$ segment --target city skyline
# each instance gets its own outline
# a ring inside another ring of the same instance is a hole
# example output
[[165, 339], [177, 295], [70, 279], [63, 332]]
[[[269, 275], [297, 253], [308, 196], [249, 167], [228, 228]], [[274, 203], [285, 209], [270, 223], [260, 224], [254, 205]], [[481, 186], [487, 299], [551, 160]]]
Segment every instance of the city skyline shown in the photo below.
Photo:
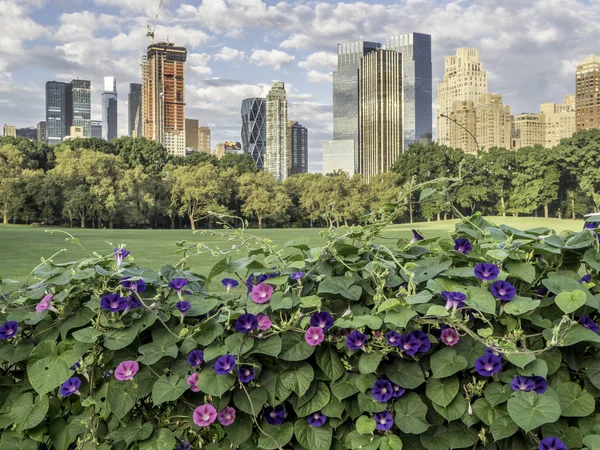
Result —
[[[338, 43], [365, 40], [384, 42], [386, 37], [404, 33], [418, 32], [432, 34], [433, 93], [443, 73], [444, 57], [462, 46], [477, 48], [488, 75], [489, 92], [502, 93], [504, 105], [511, 105], [511, 113], [538, 112], [540, 102], [560, 103], [566, 94], [574, 93], [575, 66], [591, 53], [600, 53], [594, 38], [599, 32], [600, 12], [592, 2], [580, 1], [523, 3], [515, 1], [438, 2], [423, 0], [417, 1], [337, 4], [324, 2], [304, 4], [298, 2], [268, 6], [261, 2], [182, 1], [172, 0], [162, 8], [156, 29], [157, 41], [167, 37], [178, 45], [187, 46], [190, 55], [186, 77], [186, 116], [212, 128], [213, 142], [235, 139], [239, 134], [239, 107], [244, 98], [265, 96], [273, 79], [284, 80], [288, 91], [289, 115], [310, 129], [310, 171], [320, 171], [322, 142], [332, 138], [332, 92], [330, 74], [335, 68], [335, 50]], [[0, 55], [0, 66], [4, 73], [0, 80], [0, 122], [22, 127], [34, 126], [44, 119], [44, 83], [49, 80], [68, 81], [78, 77], [92, 80], [92, 119], [101, 120], [101, 91], [103, 76], [116, 76], [120, 93], [128, 93], [129, 83], [139, 82], [139, 61], [149, 42], [145, 35], [145, 25], [153, 22], [157, 1], [132, 1], [121, 7], [114, 0], [95, 0], [91, 2], [52, 2], [41, 0], [4, 1], [10, 13], [0, 17], [6, 30]], [[120, 95], [119, 135], [128, 134], [126, 95]], [[218, 17], [228, 17], [228, 27], [221, 27]]]

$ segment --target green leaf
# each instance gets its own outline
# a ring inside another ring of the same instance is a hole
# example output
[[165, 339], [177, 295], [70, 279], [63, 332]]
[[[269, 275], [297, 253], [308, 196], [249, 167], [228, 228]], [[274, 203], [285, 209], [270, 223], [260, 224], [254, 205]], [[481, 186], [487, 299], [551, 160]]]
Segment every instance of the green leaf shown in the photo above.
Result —
[[331, 397], [330, 390], [324, 382], [318, 382], [316, 390], [314, 394], [309, 401], [301, 405], [294, 405], [295, 412], [299, 417], [303, 417], [307, 416], [312, 413], [322, 410], [329, 402]]
[[479, 440], [477, 432], [472, 428], [459, 423], [454, 422], [449, 424], [447, 430], [447, 436], [448, 444], [450, 449], [467, 448], [472, 448]]
[[402, 440], [397, 436], [391, 434], [386, 436], [382, 437], [379, 445], [379, 450], [402, 450], [403, 446]]
[[[574, 324], [567, 331], [558, 345], [558, 346], [562, 347], [566, 347], [571, 346], [580, 342], [587, 342], [600, 343], [600, 336], [593, 331], [586, 328], [578, 324]], [[546, 332], [552, 332], [549, 328]]]
[[518, 370], [519, 375], [530, 376], [540, 376], [547, 379], [548, 373], [548, 366], [545, 360], [538, 358], [525, 366], [524, 368]]
[[431, 450], [449, 450], [449, 444], [447, 438], [447, 431], [446, 427], [442, 426], [438, 426], [431, 430], [427, 433], [421, 434], [420, 439], [421, 443], [426, 449]]
[[432, 195], [436, 192], [436, 189], [432, 188], [424, 188], [420, 193], [419, 202], [421, 202]]
[[384, 371], [387, 377], [394, 383], [407, 389], [415, 389], [426, 381], [422, 370], [420, 366], [417, 362], [410, 362], [396, 359], [392, 364], [386, 364]]
[[574, 291], [572, 292], [562, 292], [557, 295], [555, 299], [556, 304], [564, 313], [569, 314], [575, 311], [581, 307], [585, 304], [587, 298], [585, 293], [581, 291]]
[[385, 318], [385, 323], [394, 325], [399, 328], [405, 328], [412, 317], [413, 318], [418, 314], [414, 310], [400, 306], [398, 306], [391, 310], [387, 311]]
[[524, 262], [507, 262], [505, 265], [506, 269], [511, 277], [520, 279], [528, 283], [533, 283], [536, 275], [535, 268], [532, 264]]
[[487, 400], [483, 398], [479, 398], [473, 403], [472, 408], [475, 415], [477, 417], [484, 423], [489, 426], [494, 422], [496, 418], [501, 412], [497, 409], [489, 404]]
[[369, 417], [363, 415], [358, 418], [355, 425], [356, 431], [362, 435], [373, 434], [376, 429], [376, 424], [373, 418]]
[[414, 275], [414, 283], [420, 283], [429, 280], [448, 269], [452, 266], [452, 260], [446, 256], [439, 256], [437, 257], [423, 258], [418, 262], [416, 267], [411, 270]]
[[596, 360], [586, 360], [587, 368], [587, 374], [588, 378], [593, 385], [598, 389], [600, 389], [600, 361]]
[[126, 445], [129, 446], [133, 442], [146, 440], [152, 433], [154, 429], [150, 423], [142, 423], [142, 419], [135, 419], [128, 422], [126, 427], [122, 427], [114, 431], [114, 436], [115, 442], [125, 441]]
[[314, 427], [309, 425], [306, 420], [296, 420], [294, 427], [294, 433], [299, 444], [308, 449], [315, 450], [330, 450], [332, 442], [333, 432], [330, 426], [326, 425], [319, 427]]
[[252, 434], [252, 421], [250, 417], [242, 415], [242, 417], [236, 416], [234, 423], [226, 427], [225, 428], [226, 433], [233, 446], [237, 447], [241, 444], [249, 440]]
[[39, 395], [43, 395], [58, 387], [70, 377], [71, 371], [68, 369], [79, 360], [79, 356], [72, 351], [67, 351], [59, 355], [46, 357], [36, 361], [32, 359], [28, 360], [27, 371], [27, 375], [30, 383]]
[[346, 448], [353, 450], [378, 450], [381, 438], [376, 435], [360, 435], [355, 429], [347, 435], [345, 444]]
[[226, 392], [233, 387], [236, 381], [236, 376], [231, 373], [224, 375], [219, 375], [211, 368], [206, 368], [199, 373], [198, 381], [197, 385], [202, 392], [217, 397], [221, 397]]
[[445, 347], [432, 355], [430, 361], [432, 373], [434, 378], [443, 378], [448, 377], [462, 370], [466, 369], [468, 364], [465, 358], [457, 354], [456, 350], [448, 347]]
[[21, 341], [15, 345], [11, 345], [5, 344], [0, 347], [0, 360], [4, 360], [10, 364], [14, 364], [18, 362], [23, 361], [29, 358], [32, 350], [34, 346], [31, 342]]
[[356, 376], [355, 374], [346, 373], [342, 378], [331, 384], [331, 390], [334, 396], [340, 401], [353, 395], [359, 392], [359, 390], [356, 386], [354, 380]]
[[110, 405], [110, 410], [115, 417], [120, 420], [131, 410], [136, 403], [137, 400], [136, 389], [133, 381], [119, 381], [115, 379], [111, 379], [108, 389], [107, 398]]
[[484, 396], [487, 401], [492, 408], [498, 405], [505, 403], [508, 399], [512, 397], [513, 391], [509, 384], [502, 384], [495, 382], [490, 384], [486, 387], [484, 392]]
[[507, 413], [502, 412], [497, 414], [494, 421], [490, 424], [490, 430], [495, 441], [507, 438], [513, 435], [518, 431], [519, 427], [510, 417]]
[[412, 434], [421, 434], [428, 430], [429, 426], [430, 426], [426, 419], [427, 407], [422, 401], [416, 393], [412, 392], [398, 399], [395, 404], [395, 423], [403, 433]]
[[285, 361], [304, 361], [310, 357], [314, 353], [315, 347], [309, 346], [306, 342], [302, 334], [294, 332], [287, 332], [282, 335], [282, 349], [279, 358]]
[[600, 435], [588, 435], [583, 438], [583, 444], [589, 448], [591, 450], [600, 450]]
[[332, 346], [324, 345], [319, 347], [316, 354], [316, 361], [318, 366], [331, 381], [336, 381], [346, 373], [346, 371], [337, 350]]
[[324, 279], [319, 285], [318, 294], [327, 294], [340, 295], [345, 298], [351, 300], [359, 300], [363, 289], [359, 286], [354, 285], [354, 281], [353, 278], [344, 276], [331, 276]]
[[434, 305], [430, 306], [426, 314], [426, 316], [439, 317], [444, 317], [449, 315], [449, 311], [443, 306], [439, 305]]
[[89, 328], [84, 328], [73, 332], [73, 338], [80, 342], [87, 343], [94, 343], [103, 333], [95, 328], [91, 327], [87, 327]]
[[430, 378], [427, 383], [426, 388], [426, 395], [433, 403], [446, 408], [455, 398], [459, 390], [459, 379], [454, 375], [453, 377], [444, 379]]
[[228, 270], [229, 258], [227, 257], [223, 259], [217, 262], [211, 269], [209, 273], [208, 278], [210, 280], [216, 276]]
[[285, 447], [292, 438], [294, 433], [294, 425], [290, 422], [284, 422], [283, 424], [275, 426], [264, 423], [260, 425], [266, 434], [260, 433], [258, 441], [258, 447], [267, 450], [274, 450]]
[[577, 383], [571, 382], [564, 383], [557, 383], [553, 385], [559, 397], [559, 401], [562, 413], [560, 414], [565, 417], [586, 417], [594, 412], [595, 400], [593, 396], [588, 392], [582, 389]]
[[495, 315], [496, 311], [497, 303], [496, 299], [493, 296], [488, 290], [478, 287], [469, 286], [466, 290], [467, 290], [467, 300], [465, 301], [466, 305], [473, 307], [484, 313]]
[[246, 388], [249, 392], [248, 394], [253, 404], [250, 404], [248, 397], [243, 389], [235, 390], [233, 396], [233, 400], [238, 409], [252, 416], [254, 409], [254, 414], [258, 415], [264, 405], [267, 401], [267, 390], [261, 387], [250, 389]]
[[533, 300], [526, 298], [521, 297], [517, 297], [509, 302], [505, 304], [504, 309], [505, 312], [512, 315], [521, 315], [534, 310], [540, 306], [540, 300]]
[[154, 342], [140, 346], [138, 350], [141, 355], [137, 360], [141, 363], [148, 366], [156, 364], [162, 357], [167, 357], [176, 358], [178, 354], [178, 349], [177, 345], [172, 344], [168, 341], [162, 341], [160, 342]]
[[504, 357], [510, 362], [516, 366], [521, 368], [525, 368], [529, 364], [536, 360], [535, 355], [529, 355], [527, 354], [521, 355], [505, 354]]
[[171, 431], [163, 428], [158, 431], [158, 435], [142, 442], [139, 445], [139, 450], [173, 450], [177, 442]]
[[293, 366], [280, 373], [281, 380], [284, 386], [299, 396], [303, 396], [305, 394], [314, 378], [314, 371], [311, 365], [306, 363], [303, 363], [298, 366]]
[[437, 412], [445, 419], [450, 422], [461, 418], [467, 409], [467, 403], [465, 399], [461, 395], [457, 395], [447, 407], [443, 407], [436, 404], [432, 402], [432, 405]]
[[433, 295], [429, 292], [425, 290], [423, 290], [414, 295], [409, 296], [405, 298], [405, 302], [410, 305], [415, 304], [419, 304], [428, 303], [433, 297]]
[[255, 354], [261, 354], [277, 358], [281, 351], [282, 347], [282, 341], [280, 335], [274, 335], [264, 339], [257, 339], [254, 341], [254, 345], [251, 351], [246, 355], [249, 356]]
[[544, 424], [554, 422], [558, 420], [561, 414], [561, 408], [559, 402], [549, 395], [539, 395], [534, 392], [515, 392], [514, 397], [508, 400], [507, 408], [511, 419], [522, 429], [527, 432], [532, 430]]
[[175, 401], [181, 397], [181, 396], [189, 387], [185, 378], [180, 379], [178, 375], [175, 374], [170, 376], [163, 375], [154, 383], [152, 391], [152, 401], [155, 406], [165, 402]]
[[378, 352], [370, 353], [365, 353], [363, 352], [359, 359], [358, 367], [361, 374], [365, 374], [374, 373], [377, 369], [382, 359], [382, 355]]
[[33, 428], [42, 422], [45, 417], [49, 407], [49, 401], [47, 395], [38, 396], [35, 400], [35, 404], [32, 393], [24, 393], [13, 406], [11, 410], [10, 415], [16, 425], [19, 432]]

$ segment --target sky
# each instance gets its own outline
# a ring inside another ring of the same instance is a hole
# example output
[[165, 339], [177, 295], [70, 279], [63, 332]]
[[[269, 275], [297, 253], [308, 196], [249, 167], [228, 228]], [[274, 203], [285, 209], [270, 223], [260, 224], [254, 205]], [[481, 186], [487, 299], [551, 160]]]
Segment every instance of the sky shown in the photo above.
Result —
[[45, 82], [49, 80], [68, 81], [79, 78], [92, 80], [92, 119], [101, 120], [101, 96], [104, 76], [116, 76], [118, 83], [119, 107], [119, 135], [127, 135], [127, 95], [130, 83], [141, 80], [140, 60], [150, 42], [145, 27], [155, 25], [156, 41], [168, 40], [187, 48], [186, 77], [186, 116], [212, 128], [212, 144], [227, 140], [240, 141], [240, 109], [243, 98], [266, 95], [273, 81], [285, 81], [288, 98], [288, 118], [299, 122], [309, 129], [309, 171], [320, 172], [322, 164], [321, 142], [332, 138], [332, 71], [336, 70], [336, 44], [361, 40], [384, 42], [386, 37], [404, 33], [418, 32], [432, 34], [433, 102], [444, 70], [444, 58], [460, 47], [477, 47], [484, 68], [488, 73], [488, 91], [502, 94], [512, 113], [538, 112], [541, 102], [561, 102], [564, 96], [574, 92], [575, 66], [589, 54], [600, 54], [600, 0], [377, 0], [366, 2], [242, 0], [164, 0], [156, 19], [159, 0], [0, 0], [0, 125], [33, 126], [45, 119]]

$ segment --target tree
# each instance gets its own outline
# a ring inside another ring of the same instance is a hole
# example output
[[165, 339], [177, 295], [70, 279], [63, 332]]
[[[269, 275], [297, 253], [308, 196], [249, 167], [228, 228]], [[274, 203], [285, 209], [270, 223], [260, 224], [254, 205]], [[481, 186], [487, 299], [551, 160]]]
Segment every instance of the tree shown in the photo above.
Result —
[[115, 153], [119, 155], [127, 164], [131, 168], [141, 166], [145, 172], [158, 177], [169, 159], [166, 149], [160, 143], [141, 137], [136, 138], [126, 137], [120, 137], [109, 142], [114, 148]]
[[242, 212], [257, 219], [259, 229], [262, 228], [263, 220], [268, 219], [273, 219], [276, 221], [282, 221], [286, 216], [286, 211], [290, 207], [291, 202], [285, 191], [283, 185], [276, 180], [271, 174], [265, 171], [254, 173], [246, 173], [240, 176], [239, 181], [239, 196], [243, 201]]
[[236, 174], [240, 175], [244, 173], [254, 173], [258, 171], [255, 163], [250, 154], [246, 153], [239, 154], [235, 153], [226, 153], [219, 161], [219, 166], [225, 169], [229, 168], [234, 169]]
[[209, 164], [215, 166], [219, 166], [219, 161], [217, 157], [211, 154], [203, 152], [195, 152], [190, 155], [185, 157], [179, 156], [173, 156], [168, 159], [173, 164], [179, 166], [191, 166]]
[[0, 210], [2, 211], [3, 223], [8, 224], [10, 215], [19, 208], [19, 204], [15, 200], [19, 185], [22, 181], [25, 168], [25, 159], [21, 153], [11, 144], [0, 145]]

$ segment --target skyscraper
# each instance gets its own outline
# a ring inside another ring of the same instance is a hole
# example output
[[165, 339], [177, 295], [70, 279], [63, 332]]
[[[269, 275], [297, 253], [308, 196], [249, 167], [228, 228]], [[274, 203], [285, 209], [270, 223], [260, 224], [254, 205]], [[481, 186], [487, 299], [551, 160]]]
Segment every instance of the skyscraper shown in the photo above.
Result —
[[83, 129], [84, 137], [91, 137], [91, 81], [76, 79], [71, 81], [71, 91], [72, 105], [70, 108], [70, 116], [69, 125], [76, 126], [81, 126]]
[[402, 55], [396, 51], [379, 49], [364, 56], [361, 61], [359, 75], [360, 97], [360, 166], [361, 172], [367, 181], [374, 175], [388, 171], [404, 149], [404, 143], [402, 125]]
[[576, 73], [576, 127], [577, 131], [591, 128], [600, 128], [600, 57], [594, 55], [590, 55], [577, 66]]
[[287, 139], [288, 149], [288, 175], [290, 176], [295, 174], [306, 173], [308, 172], [308, 132], [307, 128], [303, 126], [296, 121], [289, 121], [287, 131], [288, 135]]
[[91, 133], [89, 137], [98, 138], [102, 139], [103, 137], [103, 125], [102, 121], [95, 120], [91, 120], [90, 122], [91, 124], [90, 129], [91, 129], [90, 133]]
[[404, 149], [407, 149], [409, 144], [418, 141], [430, 141], [432, 137], [432, 72], [431, 49], [431, 35], [418, 33], [411, 33], [394, 36], [386, 39], [385, 49], [399, 51], [402, 55], [402, 70], [403, 78], [402, 93], [403, 109], [402, 113], [404, 140]]
[[3, 136], [6, 137], [16, 137], [17, 135], [16, 130], [17, 132], [16, 126], [9, 125], [5, 124], [3, 128]]
[[184, 65], [188, 54], [184, 47], [177, 47], [173, 43], [161, 42], [149, 46], [142, 63], [142, 100], [143, 134], [146, 138], [157, 141], [164, 145], [170, 155], [185, 156], [185, 110], [184, 87]]
[[264, 166], [264, 157], [266, 149], [266, 98], [248, 98], [243, 100], [241, 108], [241, 117], [242, 121], [241, 138], [243, 151], [251, 155], [255, 163], [257, 168], [262, 170]]
[[72, 105], [71, 94], [71, 85], [67, 83], [54, 81], [48, 81], [46, 84], [46, 133], [47, 143], [50, 145], [61, 143], [64, 137], [69, 134], [70, 120], [71, 115], [70, 110]]
[[128, 102], [128, 123], [129, 121], [128, 133], [130, 137], [138, 137], [142, 136], [142, 85], [138, 83], [130, 83], [129, 87]]
[[47, 141], [46, 121], [40, 121], [37, 125], [37, 141], [42, 143], [46, 143]]
[[487, 93], [487, 72], [482, 69], [482, 64], [479, 60], [478, 50], [473, 48], [458, 48], [455, 55], [445, 57], [445, 71], [443, 80], [438, 84], [438, 94], [436, 104], [436, 139], [439, 144], [450, 145], [452, 138], [450, 132], [457, 129], [451, 125], [450, 121], [441, 115], [451, 116], [454, 101], [472, 101], [475, 109], [479, 108], [481, 96]]
[[479, 106], [476, 110], [476, 135], [480, 149], [485, 150], [495, 147], [510, 149], [511, 127], [510, 105], [503, 105], [501, 94], [490, 93], [492, 94], [485, 94], [481, 97]]
[[566, 95], [562, 104], [548, 103], [542, 103], [540, 106], [540, 112], [544, 115], [545, 127], [545, 148], [551, 148], [559, 144], [561, 140], [572, 136], [576, 131], [576, 114], [575, 107], [576, 101], [574, 95]]
[[37, 129], [33, 127], [28, 127], [24, 128], [17, 128], [16, 131], [16, 136], [19, 137], [23, 137], [32, 140], [37, 140]]
[[185, 146], [187, 151], [189, 149], [196, 152], [198, 151], [199, 137], [198, 133], [199, 129], [198, 120], [196, 119], [189, 119], [185, 118]]
[[198, 129], [198, 151], [207, 153], [211, 153], [211, 131], [209, 127], [205, 126], [200, 126]]
[[287, 122], [287, 102], [284, 82], [277, 81], [272, 83], [272, 87], [266, 98], [266, 150], [264, 158], [264, 169], [274, 175], [277, 180], [284, 181], [287, 177], [288, 167]]
[[103, 131], [102, 136], [105, 140], [109, 141], [118, 136], [118, 117], [117, 88], [116, 79], [113, 77], [104, 77], [104, 91], [102, 95], [102, 129]]
[[477, 111], [473, 100], [455, 100], [452, 105], [452, 108], [449, 115], [451, 119], [449, 132], [450, 138], [449, 146], [456, 149], [460, 149], [467, 153], [477, 154], [478, 149], [473, 136], [476, 136], [477, 130]]

